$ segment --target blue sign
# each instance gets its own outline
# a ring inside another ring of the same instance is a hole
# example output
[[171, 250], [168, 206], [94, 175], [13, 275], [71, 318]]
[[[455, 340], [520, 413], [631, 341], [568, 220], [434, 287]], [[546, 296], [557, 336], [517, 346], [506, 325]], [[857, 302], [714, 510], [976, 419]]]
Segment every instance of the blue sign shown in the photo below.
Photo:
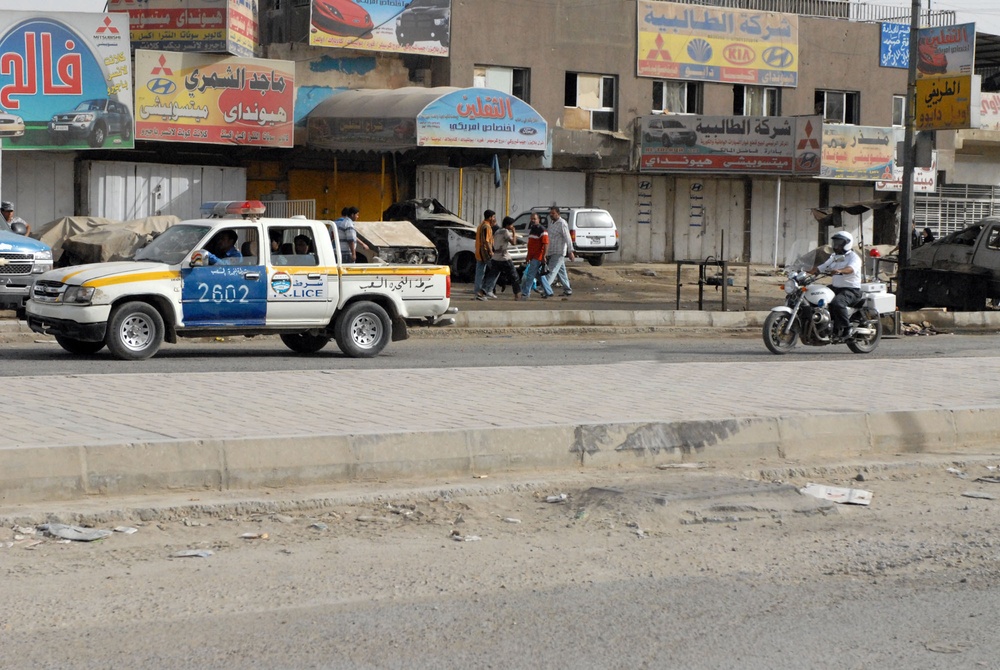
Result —
[[266, 272], [264, 266], [238, 266], [218, 264], [214, 265], [182, 269], [182, 310], [185, 327], [223, 327], [264, 325], [266, 321], [267, 297]]
[[880, 66], [885, 67], [907, 69], [909, 57], [909, 25], [900, 23], [881, 23], [880, 55]]

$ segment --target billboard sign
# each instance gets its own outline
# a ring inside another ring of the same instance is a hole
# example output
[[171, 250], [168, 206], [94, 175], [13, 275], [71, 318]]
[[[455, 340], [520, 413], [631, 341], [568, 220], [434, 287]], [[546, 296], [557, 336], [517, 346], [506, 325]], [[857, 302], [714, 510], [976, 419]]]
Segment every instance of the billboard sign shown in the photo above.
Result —
[[793, 14], [710, 8], [692, 5], [646, 0], [638, 0], [638, 31], [637, 76], [706, 81], [738, 84], [789, 87], [797, 86], [798, 50], [798, 17]]
[[483, 88], [467, 88], [441, 96], [426, 106], [416, 117], [416, 141], [418, 146], [461, 147], [532, 150], [545, 151], [547, 142], [547, 124], [543, 117], [528, 104], [516, 97], [500, 91]]
[[918, 30], [917, 47], [918, 51], [917, 66], [917, 78], [967, 76], [973, 73], [975, 46], [975, 23], [926, 28]]
[[[914, 192], [923, 193], [931, 193], [937, 190], [937, 151], [932, 151], [931, 167], [926, 168], [915, 167], [913, 179]], [[881, 179], [875, 182], [875, 190], [882, 191], [902, 192], [903, 179], [903, 166], [893, 160], [891, 174], [883, 174]]]
[[315, 46], [336, 47], [387, 52], [448, 57], [450, 47], [451, 0], [311, 0], [309, 44]]
[[981, 98], [980, 103], [980, 121], [979, 128], [985, 130], [1000, 131], [1000, 93], [988, 92], [984, 92], [980, 94]]
[[973, 111], [978, 111], [979, 97], [975, 77], [970, 74], [965, 76], [925, 78], [916, 80], [916, 129], [923, 130], [965, 129], [976, 127]]
[[891, 174], [896, 142], [902, 139], [901, 128], [825, 124], [823, 128], [821, 178], [869, 181], [875, 181]]
[[253, 57], [258, 46], [257, 2], [253, 0], [109, 0], [109, 10], [128, 12], [133, 47], [139, 49], [229, 53], [244, 57]]
[[135, 50], [136, 83], [136, 134], [143, 140], [289, 148], [293, 146], [294, 62], [197, 54]]
[[640, 172], [671, 172], [756, 173], [818, 175], [820, 170], [820, 141], [822, 129], [821, 117], [750, 117], [671, 115], [642, 116], [640, 127]]
[[42, 13], [6, 11], [0, 15], [0, 132], [3, 149], [106, 148], [133, 148], [132, 76], [127, 18], [124, 14], [80, 13]]
[[880, 67], [907, 69], [909, 57], [909, 25], [898, 23], [881, 23], [880, 55]]

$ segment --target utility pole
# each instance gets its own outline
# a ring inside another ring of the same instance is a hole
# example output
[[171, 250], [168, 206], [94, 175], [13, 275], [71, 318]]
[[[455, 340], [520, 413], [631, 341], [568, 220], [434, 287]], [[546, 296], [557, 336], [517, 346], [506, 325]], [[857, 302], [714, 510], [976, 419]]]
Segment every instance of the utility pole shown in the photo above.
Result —
[[[916, 150], [914, 141], [916, 120], [916, 84], [918, 49], [917, 43], [920, 19], [921, 0], [912, 0], [909, 45], [908, 76], [905, 115], [904, 151], [901, 214], [900, 218], [897, 275], [902, 281], [902, 270], [908, 266], [910, 259], [914, 202], [914, 174], [916, 158]], [[896, 293], [902, 293], [899, 287]]]

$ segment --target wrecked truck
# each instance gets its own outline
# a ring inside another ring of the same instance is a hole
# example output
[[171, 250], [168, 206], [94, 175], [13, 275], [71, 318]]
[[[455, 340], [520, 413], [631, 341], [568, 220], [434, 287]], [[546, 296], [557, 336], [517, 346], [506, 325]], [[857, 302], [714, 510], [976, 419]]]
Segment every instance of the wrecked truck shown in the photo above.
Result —
[[917, 309], [925, 307], [943, 307], [958, 311], [982, 311], [989, 300], [994, 304], [1000, 303], [1000, 217], [991, 216], [963, 229], [912, 250], [909, 265], [900, 270], [897, 298], [905, 309]]

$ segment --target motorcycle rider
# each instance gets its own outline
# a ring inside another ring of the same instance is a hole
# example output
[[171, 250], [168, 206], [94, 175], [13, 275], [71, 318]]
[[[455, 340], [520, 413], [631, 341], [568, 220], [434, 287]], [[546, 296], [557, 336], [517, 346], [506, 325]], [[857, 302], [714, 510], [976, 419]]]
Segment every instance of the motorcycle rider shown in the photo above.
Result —
[[861, 285], [862, 259], [853, 249], [853, 236], [845, 231], [839, 231], [831, 237], [833, 253], [825, 262], [809, 270], [810, 274], [827, 273], [833, 275], [831, 288], [836, 295], [829, 305], [834, 327], [833, 340], [845, 340], [849, 334], [849, 306], [862, 298]]

